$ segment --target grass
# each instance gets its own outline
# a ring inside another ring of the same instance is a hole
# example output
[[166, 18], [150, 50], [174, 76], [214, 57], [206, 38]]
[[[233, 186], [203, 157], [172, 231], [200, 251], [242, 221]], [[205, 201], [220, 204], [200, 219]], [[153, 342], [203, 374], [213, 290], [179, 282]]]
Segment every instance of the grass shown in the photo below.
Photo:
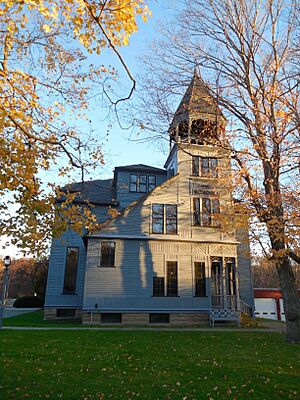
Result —
[[277, 333], [249, 332], [187, 332], [95, 331], [0, 331], [1, 346], [0, 375], [0, 399], [68, 399], [90, 400], [113, 399], [170, 399], [174, 400], [207, 399], [254, 399], [300, 399], [300, 346], [286, 343], [283, 336]]
[[82, 323], [78, 321], [66, 320], [44, 321], [44, 311], [40, 310], [24, 314], [19, 315], [14, 317], [6, 318], [2, 321], [4, 326], [11, 326], [32, 327], [82, 327]]

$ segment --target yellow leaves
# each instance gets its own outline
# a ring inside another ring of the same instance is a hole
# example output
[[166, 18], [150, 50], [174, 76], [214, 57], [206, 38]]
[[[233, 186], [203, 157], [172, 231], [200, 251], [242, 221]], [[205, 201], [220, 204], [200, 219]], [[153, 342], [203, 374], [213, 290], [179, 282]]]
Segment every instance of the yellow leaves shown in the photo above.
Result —
[[[0, 17], [2, 48], [4, 58], [0, 75], [0, 195], [9, 192], [12, 200], [10, 204], [0, 203], [0, 208], [10, 215], [10, 205], [19, 204], [18, 215], [9, 217], [1, 234], [13, 235], [21, 245], [30, 244], [32, 250], [36, 243], [46, 243], [46, 236], [50, 237], [52, 229], [56, 234], [66, 228], [66, 221], [74, 223], [74, 230], [95, 227], [95, 217], [87, 204], [81, 209], [72, 204], [74, 197], [70, 195], [59, 212], [65, 215], [54, 228], [55, 197], [54, 187], [47, 188], [48, 178], [53, 167], [61, 177], [68, 177], [74, 164], [80, 167], [95, 167], [104, 163], [103, 155], [95, 139], [87, 143], [83, 141], [76, 129], [71, 130], [66, 116], [70, 114], [73, 122], [82, 118], [95, 83], [100, 81], [106, 73], [116, 79], [116, 71], [112, 68], [84, 65], [89, 53], [100, 54], [102, 49], [110, 45], [128, 45], [130, 36], [138, 29], [137, 18], [146, 21], [151, 14], [143, 0], [109, 0], [100, 2], [92, 0], [24, 0], [19, 2], [3, 0], [1, 4]], [[42, 170], [44, 182], [37, 179]]]
[[44, 32], [48, 33], [51, 32], [51, 27], [47, 24], [43, 24], [43, 28]]

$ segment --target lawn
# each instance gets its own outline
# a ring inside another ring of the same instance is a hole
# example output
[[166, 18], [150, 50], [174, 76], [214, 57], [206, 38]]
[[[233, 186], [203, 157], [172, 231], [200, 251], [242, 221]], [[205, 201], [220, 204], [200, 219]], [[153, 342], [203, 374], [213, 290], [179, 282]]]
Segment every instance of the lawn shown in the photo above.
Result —
[[44, 311], [42, 310], [20, 315], [14, 317], [6, 318], [2, 321], [4, 326], [22, 326], [27, 327], [25, 326], [36, 327], [69, 327], [67, 326], [73, 327], [77, 326], [82, 328], [82, 324], [78, 321], [66, 320], [44, 321]]
[[0, 372], [0, 398], [5, 400], [16, 399], [79, 399], [83, 400], [118, 399], [201, 399], [267, 399], [300, 399], [300, 346], [285, 343], [282, 335], [277, 333], [221, 332], [188, 332], [96, 331], [1, 331], [1, 368], [5, 370]]

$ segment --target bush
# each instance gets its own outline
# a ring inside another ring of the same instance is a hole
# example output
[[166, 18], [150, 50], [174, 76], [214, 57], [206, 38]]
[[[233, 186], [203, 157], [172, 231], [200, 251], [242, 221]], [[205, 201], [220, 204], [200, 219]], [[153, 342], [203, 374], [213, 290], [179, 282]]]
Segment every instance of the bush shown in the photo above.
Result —
[[20, 308], [38, 308], [43, 307], [43, 303], [44, 303], [42, 299], [36, 296], [22, 296], [24, 297], [20, 297], [14, 302], [13, 307]]

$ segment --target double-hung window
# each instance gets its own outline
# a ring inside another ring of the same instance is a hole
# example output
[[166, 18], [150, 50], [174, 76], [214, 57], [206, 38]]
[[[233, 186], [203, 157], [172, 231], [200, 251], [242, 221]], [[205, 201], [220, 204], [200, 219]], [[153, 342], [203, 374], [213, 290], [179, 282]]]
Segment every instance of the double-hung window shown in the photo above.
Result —
[[163, 297], [165, 294], [165, 278], [163, 277], [159, 277], [155, 276], [154, 278], [153, 276], [153, 297]]
[[163, 204], [159, 204], [155, 203], [157, 204], [152, 204], [152, 233], [169, 234], [177, 234], [177, 205]]
[[130, 177], [129, 188], [130, 192], [138, 192], [138, 175], [134, 174], [131, 174]]
[[218, 176], [218, 162], [217, 158], [205, 157], [196, 156], [192, 156], [192, 176], [198, 176], [212, 178], [217, 178]]
[[156, 186], [156, 176], [150, 176], [149, 174], [148, 179], [148, 192], [152, 191]]
[[167, 296], [172, 297], [174, 297], [178, 295], [178, 278], [177, 261], [168, 261], [167, 264]]
[[178, 295], [178, 268], [177, 261], [167, 261], [166, 266], [166, 280], [164, 276], [159, 277], [155, 276], [153, 278], [153, 297], [163, 297], [165, 296], [170, 297], [174, 297]]
[[215, 226], [215, 227], [219, 226], [219, 221], [217, 217], [220, 213], [219, 199], [215, 198], [209, 198], [203, 197], [201, 198], [193, 198], [193, 224], [196, 226]]
[[101, 241], [99, 259], [98, 267], [114, 267], [115, 265], [115, 242], [111, 241]]
[[198, 297], [205, 297], [206, 295], [206, 284], [205, 267], [205, 263], [203, 262], [195, 262], [194, 264], [195, 284], [195, 296]]

